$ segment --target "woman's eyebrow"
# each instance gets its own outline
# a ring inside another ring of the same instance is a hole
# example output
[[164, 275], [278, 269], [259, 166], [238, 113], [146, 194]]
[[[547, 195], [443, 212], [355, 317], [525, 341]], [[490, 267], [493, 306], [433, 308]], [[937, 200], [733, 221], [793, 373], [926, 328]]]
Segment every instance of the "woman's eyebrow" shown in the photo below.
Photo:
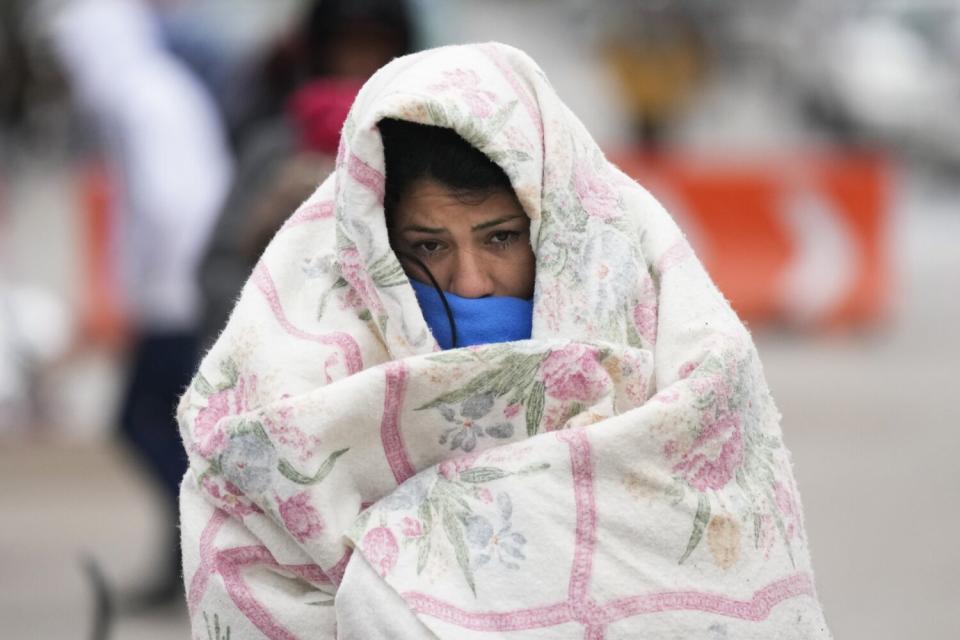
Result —
[[501, 217], [472, 226], [470, 230], [475, 231], [489, 228], [514, 219], [525, 217], [525, 214], [514, 214], [507, 216]]
[[402, 232], [406, 232], [410, 231], [417, 232], [437, 234], [441, 233], [445, 233], [448, 231], [443, 228], [435, 228], [427, 227], [419, 225], [406, 225], [399, 230]]

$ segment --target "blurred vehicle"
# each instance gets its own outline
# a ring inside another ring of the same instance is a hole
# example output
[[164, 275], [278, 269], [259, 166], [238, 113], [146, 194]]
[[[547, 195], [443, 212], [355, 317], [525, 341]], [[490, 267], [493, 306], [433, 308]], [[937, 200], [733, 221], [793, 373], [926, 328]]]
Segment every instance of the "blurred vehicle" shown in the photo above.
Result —
[[853, 9], [833, 13], [829, 19], [814, 19], [809, 22], [806, 36], [796, 44], [803, 49], [788, 57], [792, 73], [806, 94], [807, 104], [815, 118], [836, 132], [849, 138], [872, 140], [955, 166], [960, 166], [960, 87], [960, 4], [941, 0], [871, 2]]

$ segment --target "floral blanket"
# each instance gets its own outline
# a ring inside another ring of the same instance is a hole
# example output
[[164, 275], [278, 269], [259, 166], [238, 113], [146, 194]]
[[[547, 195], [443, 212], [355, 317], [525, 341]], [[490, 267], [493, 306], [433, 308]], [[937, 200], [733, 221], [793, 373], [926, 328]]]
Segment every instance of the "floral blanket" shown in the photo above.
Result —
[[[829, 638], [814, 586], [798, 495], [775, 410], [750, 336], [706, 274], [672, 219], [649, 194], [608, 162], [578, 120], [559, 100], [539, 67], [520, 51], [496, 43], [437, 49], [396, 59], [363, 87], [344, 125], [335, 171], [280, 229], [253, 272], [226, 328], [183, 397], [177, 413], [191, 465], [181, 488], [185, 582], [194, 638], [637, 638]], [[537, 267], [532, 340], [440, 352], [421, 315], [412, 289], [388, 243], [383, 213], [384, 161], [376, 123], [385, 116], [452, 128], [503, 167], [529, 217]]]

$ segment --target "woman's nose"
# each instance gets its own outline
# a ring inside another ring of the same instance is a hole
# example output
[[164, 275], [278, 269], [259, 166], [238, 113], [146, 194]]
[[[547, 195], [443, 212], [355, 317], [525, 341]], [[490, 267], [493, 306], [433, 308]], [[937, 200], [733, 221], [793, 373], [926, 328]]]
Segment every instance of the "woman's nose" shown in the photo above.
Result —
[[451, 279], [449, 291], [458, 296], [466, 298], [479, 298], [494, 295], [494, 282], [487, 271], [481, 257], [472, 252], [462, 251], [458, 253], [454, 272]]

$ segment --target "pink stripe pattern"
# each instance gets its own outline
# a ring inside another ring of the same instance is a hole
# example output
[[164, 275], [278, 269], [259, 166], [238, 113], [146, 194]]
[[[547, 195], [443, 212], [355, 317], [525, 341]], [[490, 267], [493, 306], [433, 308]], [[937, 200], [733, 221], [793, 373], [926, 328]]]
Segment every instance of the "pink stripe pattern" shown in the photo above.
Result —
[[592, 561], [596, 539], [597, 516], [594, 489], [591, 448], [585, 432], [582, 430], [558, 432], [560, 439], [566, 441], [570, 450], [571, 472], [573, 480], [576, 510], [576, 521], [574, 557], [568, 591], [571, 604], [577, 609], [587, 609], [589, 605], [589, 586], [592, 570]]
[[696, 610], [749, 621], [760, 621], [766, 619], [774, 607], [785, 600], [802, 595], [814, 596], [813, 582], [808, 574], [798, 573], [772, 583], [759, 590], [748, 600], [738, 600], [715, 594], [692, 591], [672, 592], [630, 597], [613, 601], [604, 607], [604, 612], [608, 621], [612, 621], [643, 614], [685, 610]]
[[585, 635], [585, 640], [603, 640], [605, 636], [605, 631], [604, 627], [592, 626], [587, 628]]
[[351, 178], [352, 178], [371, 191], [376, 195], [379, 203], [383, 203], [385, 191], [385, 179], [383, 174], [370, 166], [354, 154], [351, 153], [347, 162], [347, 171]]
[[217, 559], [217, 570], [222, 577], [228, 594], [240, 611], [270, 640], [297, 640], [296, 636], [276, 621], [267, 609], [258, 601], [241, 575], [243, 569], [254, 565], [274, 567], [279, 567], [268, 550], [261, 546], [250, 546], [224, 550], [219, 553]]
[[428, 595], [416, 592], [403, 593], [403, 598], [415, 613], [426, 615], [471, 630], [489, 632], [517, 631], [549, 627], [573, 621], [569, 605], [565, 602], [542, 607], [503, 612], [469, 612]]
[[407, 372], [406, 366], [398, 360], [385, 366], [385, 394], [383, 415], [381, 423], [381, 440], [387, 461], [398, 485], [415, 474], [415, 470], [409, 459], [399, 426], [399, 420], [406, 388]]
[[585, 627], [585, 640], [603, 640], [607, 625], [638, 615], [672, 611], [696, 610], [751, 621], [763, 621], [777, 604], [794, 597], [815, 594], [810, 575], [799, 573], [774, 582], [759, 590], [748, 600], [739, 600], [716, 594], [694, 591], [681, 591], [631, 596], [614, 600], [604, 605], [597, 604], [589, 595], [592, 564], [596, 542], [597, 518], [592, 452], [586, 430], [559, 431], [556, 436], [569, 447], [576, 512], [575, 548], [566, 601], [546, 606], [502, 612], [473, 612], [464, 610], [450, 603], [419, 592], [407, 592], [401, 595], [414, 612], [474, 631], [491, 632], [515, 631], [550, 627], [576, 621]]
[[319, 220], [323, 220], [332, 218], [334, 213], [334, 204], [331, 200], [305, 205], [296, 210], [293, 215], [288, 218], [281, 228], [281, 232], [301, 224]]
[[334, 345], [339, 348], [343, 356], [347, 373], [352, 374], [360, 371], [363, 367], [362, 357], [359, 346], [354, 338], [345, 332], [333, 332], [321, 335], [309, 333], [293, 325], [287, 317], [282, 305], [274, 282], [265, 265], [261, 260], [254, 269], [251, 278], [254, 283], [264, 296], [276, 320], [287, 333], [298, 338], [324, 344]]
[[333, 585], [339, 586], [343, 579], [343, 576], [352, 554], [352, 549], [347, 548], [337, 563], [326, 572], [329, 580]]
[[213, 545], [216, 537], [229, 515], [221, 509], [216, 509], [201, 534], [199, 545], [200, 564], [192, 578], [188, 592], [187, 604], [191, 617], [194, 613], [207, 587], [210, 575], [214, 571], [216, 564], [216, 551]]
[[[739, 600], [716, 594], [694, 591], [668, 592], [622, 598], [596, 608], [592, 621], [586, 625], [589, 638], [603, 638], [602, 630], [605, 625], [642, 614], [694, 610], [750, 621], [763, 621], [776, 605], [797, 596], [814, 595], [813, 584], [809, 574], [799, 573], [770, 584], [758, 591], [749, 600]], [[542, 607], [503, 612], [470, 612], [428, 595], [416, 592], [406, 592], [402, 596], [414, 612], [436, 618], [445, 622], [476, 631], [514, 631], [548, 627], [575, 621], [576, 617], [570, 603], [564, 602]]]

